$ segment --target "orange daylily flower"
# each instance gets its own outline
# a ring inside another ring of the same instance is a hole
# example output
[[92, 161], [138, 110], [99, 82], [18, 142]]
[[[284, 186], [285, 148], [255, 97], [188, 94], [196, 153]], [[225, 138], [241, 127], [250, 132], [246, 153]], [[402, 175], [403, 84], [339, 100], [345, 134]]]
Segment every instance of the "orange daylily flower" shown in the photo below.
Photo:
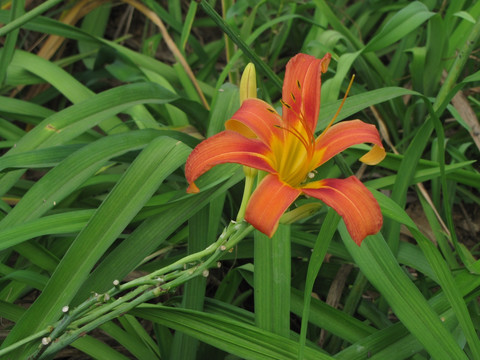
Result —
[[371, 165], [380, 162], [386, 155], [378, 132], [375, 126], [356, 120], [346, 121], [332, 125], [334, 119], [316, 139], [314, 135], [318, 119], [320, 103], [321, 73], [326, 73], [331, 56], [328, 54], [320, 60], [305, 54], [298, 54], [288, 62], [283, 87], [281, 116], [267, 103], [258, 99], [246, 99], [239, 109], [225, 125], [226, 130], [203, 141], [194, 149], [187, 160], [185, 170], [189, 194], [200, 191], [194, 182], [197, 178], [212, 167], [222, 163], [237, 163], [264, 171], [268, 173], [256, 188], [249, 200], [245, 214], [245, 220], [270, 238], [277, 229], [281, 216], [298, 197], [302, 194], [319, 199], [339, 213], [342, 217], [353, 240], [359, 245], [366, 236], [377, 233], [381, 228], [383, 220], [379, 205], [369, 190], [354, 176], [343, 179], [326, 179], [315, 181], [309, 181], [313, 176], [313, 171], [337, 154], [353, 145], [363, 143], [371, 143], [375, 146], [359, 160]]

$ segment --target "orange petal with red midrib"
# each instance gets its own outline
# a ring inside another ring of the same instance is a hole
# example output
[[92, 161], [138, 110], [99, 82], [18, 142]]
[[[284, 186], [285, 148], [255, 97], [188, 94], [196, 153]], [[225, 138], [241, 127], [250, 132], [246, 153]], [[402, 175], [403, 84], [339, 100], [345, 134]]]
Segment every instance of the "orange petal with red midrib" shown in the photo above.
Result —
[[269, 172], [274, 171], [268, 160], [269, 148], [259, 140], [249, 139], [235, 132], [227, 130], [217, 134], [203, 141], [192, 151], [187, 160], [185, 167], [185, 175], [187, 180], [190, 185], [187, 191], [192, 192], [197, 192], [199, 191], [194, 182], [198, 177], [216, 165], [226, 163], [236, 163], [244, 165]]
[[229, 130], [235, 131], [249, 138], [258, 138], [266, 144], [270, 144], [273, 136], [280, 136], [280, 131], [277, 126], [281, 126], [281, 119], [278, 113], [267, 103], [258, 99], [248, 99], [243, 102], [241, 106], [230, 119], [225, 124], [226, 129]]
[[276, 174], [268, 174], [260, 183], [252, 195], [247, 206], [245, 214], [245, 220], [255, 227], [258, 230], [270, 237], [275, 233], [282, 215], [301, 193], [301, 190], [294, 188], [280, 180]]
[[360, 245], [364, 238], [369, 235], [375, 234], [382, 228], [383, 218], [378, 203], [371, 192], [354, 176], [344, 179], [326, 179], [314, 182], [308, 184], [302, 189], [305, 194], [319, 199], [332, 208], [342, 217], [353, 240]]
[[312, 56], [304, 54], [298, 54], [287, 63], [285, 76], [282, 93], [282, 99], [289, 107], [283, 106], [283, 119], [288, 123], [284, 126], [295, 126], [300, 119], [299, 116], [303, 117], [303, 123], [310, 133], [314, 132], [317, 124], [320, 106], [321, 74], [326, 72], [330, 61], [331, 55], [327, 53], [322, 59], [318, 59]]
[[339, 153], [353, 145], [365, 143], [371, 143], [377, 145], [367, 158], [370, 165], [378, 163], [385, 157], [385, 152], [378, 131], [375, 126], [359, 120], [351, 120], [338, 123], [329, 128], [325, 133], [321, 134], [317, 140], [316, 147], [316, 151], [324, 151], [324, 152], [316, 166], [317, 167], [321, 165]]

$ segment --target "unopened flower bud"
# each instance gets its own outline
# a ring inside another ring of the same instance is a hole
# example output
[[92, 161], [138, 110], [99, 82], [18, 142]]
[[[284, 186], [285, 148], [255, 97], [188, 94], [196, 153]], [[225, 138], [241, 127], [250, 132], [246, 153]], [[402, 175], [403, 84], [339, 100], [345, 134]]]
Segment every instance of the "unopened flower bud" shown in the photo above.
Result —
[[240, 101], [241, 103], [245, 100], [249, 98], [256, 98], [257, 94], [256, 75], [255, 67], [253, 63], [249, 63], [245, 68], [241, 78], [240, 85]]

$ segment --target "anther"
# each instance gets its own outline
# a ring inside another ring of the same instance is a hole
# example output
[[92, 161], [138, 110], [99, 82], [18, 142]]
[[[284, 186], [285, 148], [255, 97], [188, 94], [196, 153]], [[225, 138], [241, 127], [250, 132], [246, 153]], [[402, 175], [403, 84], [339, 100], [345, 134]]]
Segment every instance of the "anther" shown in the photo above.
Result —
[[299, 80], [296, 80], [296, 82], [298, 89], [301, 89], [301, 85]]
[[296, 102], [296, 99], [293, 93], [290, 93], [290, 95], [293, 101]]
[[287, 108], [289, 109], [293, 108], [291, 106], [282, 100], [280, 100], [280, 103]]

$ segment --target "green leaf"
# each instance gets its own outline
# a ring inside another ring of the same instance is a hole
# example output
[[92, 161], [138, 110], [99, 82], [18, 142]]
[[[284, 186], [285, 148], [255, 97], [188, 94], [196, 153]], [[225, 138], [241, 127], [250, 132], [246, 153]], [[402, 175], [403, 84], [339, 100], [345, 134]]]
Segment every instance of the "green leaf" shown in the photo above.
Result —
[[[386, 88], [378, 89], [352, 96], [347, 99], [339, 115], [336, 120], [337, 122], [371, 106], [405, 95], [420, 95], [419, 93], [408, 89], [396, 87], [388, 87]], [[324, 129], [334, 116], [343, 101], [341, 99], [336, 101], [321, 105], [319, 119], [317, 126], [317, 131]]]
[[468, 12], [464, 11], [460, 11], [455, 13], [454, 12], [453, 16], [456, 16], [465, 20], [473, 24], [477, 23], [476, 22], [476, 21]]
[[346, 247], [363, 273], [375, 287], [386, 299], [397, 317], [422, 344], [432, 357], [441, 358], [446, 356], [450, 359], [468, 359], [460, 348], [452, 335], [445, 327], [418, 289], [400, 267], [381, 234], [367, 237], [359, 248], [349, 236], [346, 226], [341, 222], [339, 228], [340, 234]]
[[428, 8], [420, 2], [416, 1], [411, 3], [396, 13], [385, 25], [374, 38], [371, 39], [364, 49], [363, 52], [377, 51], [386, 47], [401, 39], [409, 33], [417, 28], [435, 14], [435, 13], [428, 11]]
[[[67, 253], [63, 258], [41, 295], [27, 311], [11, 332], [5, 341], [3, 347], [13, 343], [44, 327], [58, 318], [61, 314], [61, 308], [70, 303], [77, 291], [85, 280], [95, 264], [124, 229], [128, 223], [148, 200], [165, 178], [169, 174], [184, 162], [189, 152], [188, 148], [177, 141], [163, 137], [154, 140], [145, 148], [92, 217], [87, 225], [77, 237]], [[10, 356], [18, 357], [20, 353], [15, 353]]]
[[290, 226], [281, 224], [271, 239], [256, 230], [254, 234], [254, 291], [255, 313], [255, 323], [261, 329], [269, 331], [285, 337], [289, 337], [290, 331], [290, 285], [291, 273]]
[[[248, 324], [233, 320], [228, 317], [215, 315], [184, 309], [144, 304], [131, 312], [132, 314], [169, 327], [195, 337], [208, 344], [245, 359], [260, 360], [295, 360], [298, 352], [298, 344], [290, 339], [271, 333]], [[305, 359], [319, 360], [332, 359], [332, 357], [312, 348], [305, 348]]]

